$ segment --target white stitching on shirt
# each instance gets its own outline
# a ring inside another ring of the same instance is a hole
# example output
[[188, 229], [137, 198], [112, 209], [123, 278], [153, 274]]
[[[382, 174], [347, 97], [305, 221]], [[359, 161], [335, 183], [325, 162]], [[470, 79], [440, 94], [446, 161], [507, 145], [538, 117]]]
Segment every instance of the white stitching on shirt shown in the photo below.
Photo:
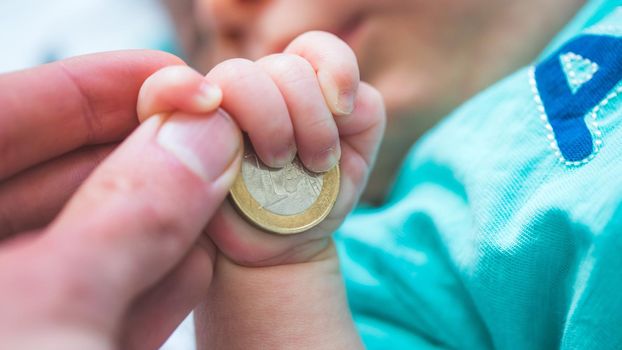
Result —
[[564, 158], [560, 151], [554, 136], [553, 129], [548, 120], [545, 109], [538, 90], [535, 75], [535, 66], [529, 67], [529, 82], [533, 94], [533, 98], [536, 104], [537, 110], [540, 114], [539, 116], [547, 131], [547, 139], [551, 148], [552, 148], [560, 163], [570, 167], [577, 167], [586, 164], [593, 159], [603, 146], [602, 133], [599, 128], [598, 119], [603, 108], [614, 98], [622, 93], [622, 86], [619, 86], [607, 95], [608, 96], [604, 99], [587, 114], [591, 121], [588, 125], [594, 139], [594, 144], [592, 153], [587, 157], [580, 161], [569, 161]]

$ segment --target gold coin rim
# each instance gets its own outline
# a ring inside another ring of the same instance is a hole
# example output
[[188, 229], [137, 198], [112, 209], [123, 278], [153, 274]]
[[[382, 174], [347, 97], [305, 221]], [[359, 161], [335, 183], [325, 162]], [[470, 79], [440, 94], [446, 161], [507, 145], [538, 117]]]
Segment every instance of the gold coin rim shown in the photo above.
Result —
[[301, 213], [293, 215], [279, 215], [264, 209], [250, 193], [243, 179], [241, 167], [239, 173], [230, 191], [230, 196], [238, 209], [250, 222], [267, 231], [284, 235], [300, 233], [308, 230], [320, 223], [326, 218], [332, 209], [338, 196], [340, 185], [340, 177], [339, 164], [324, 174], [322, 188], [318, 197], [314, 203], [307, 209]]

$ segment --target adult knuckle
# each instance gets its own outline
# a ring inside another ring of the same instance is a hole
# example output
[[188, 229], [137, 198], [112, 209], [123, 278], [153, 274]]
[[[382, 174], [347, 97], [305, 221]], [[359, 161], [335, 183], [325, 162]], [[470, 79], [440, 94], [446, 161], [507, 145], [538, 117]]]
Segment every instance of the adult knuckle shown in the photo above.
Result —
[[138, 217], [142, 218], [146, 231], [153, 235], [156, 240], [173, 247], [179, 247], [187, 245], [186, 235], [179, 233], [188, 231], [178, 211], [172, 210], [171, 206], [162, 204], [154, 201], [143, 203], [137, 207], [134, 214]]
[[83, 122], [83, 126], [85, 134], [85, 140], [87, 144], [93, 143], [97, 141], [97, 135], [101, 134], [104, 129], [101, 116], [97, 111], [96, 105], [97, 101], [93, 97], [89, 89], [84, 86], [83, 81], [80, 76], [73, 71], [65, 62], [59, 60], [58, 67], [67, 80], [68, 84], [72, 87], [76, 96], [80, 102], [81, 115]]
[[[60, 271], [55, 274], [56, 278], [48, 283], [51, 285], [49, 289], [54, 299], [58, 299], [67, 302], [80, 302], [86, 305], [101, 305], [104, 301], [104, 293], [95, 276], [82, 269], [77, 269], [68, 267]], [[73, 261], [72, 265], [83, 266], [84, 263], [80, 261]]]
[[95, 201], [99, 201], [107, 199], [120, 198], [131, 198], [143, 190], [146, 185], [144, 180], [136, 177], [127, 176], [109, 173], [105, 173], [100, 176], [95, 177], [84, 189], [86, 198]]
[[150, 185], [149, 181], [139, 176], [111, 176], [101, 176], [88, 186], [86, 196], [90, 202], [99, 202], [106, 201], [124, 203], [124, 216], [131, 217], [137, 226], [137, 229], [147, 231], [161, 239], [169, 240], [173, 244], [186, 244], [179, 241], [183, 235], [176, 234], [185, 228], [184, 224], [179, 211], [174, 204], [166, 201], [152, 200], [146, 200], [156, 198], [161, 190]]

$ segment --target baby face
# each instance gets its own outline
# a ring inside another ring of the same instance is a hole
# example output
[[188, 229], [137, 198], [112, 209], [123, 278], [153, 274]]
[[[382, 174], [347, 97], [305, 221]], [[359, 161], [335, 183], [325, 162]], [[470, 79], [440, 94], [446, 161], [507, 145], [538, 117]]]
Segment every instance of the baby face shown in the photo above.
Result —
[[338, 35], [352, 47], [358, 57], [362, 78], [380, 89], [386, 100], [390, 116], [402, 111], [410, 111], [413, 105], [419, 105], [426, 110], [439, 107], [439, 92], [446, 80], [455, 80], [461, 67], [447, 61], [460, 59], [458, 52], [466, 46], [477, 29], [461, 30], [456, 29], [472, 27], [476, 23], [484, 5], [496, 1], [469, 0], [465, 1], [447, 0], [422, 1], [412, 0], [220, 0], [169, 0], [170, 5], [176, 17], [183, 48], [190, 62], [200, 70], [206, 71], [215, 64], [227, 58], [238, 57], [257, 59], [265, 55], [282, 51], [288, 43], [301, 33], [312, 30], [328, 31]]
[[[387, 173], [377, 178], [390, 178], [407, 150], [421, 134], [468, 97], [499, 78], [533, 59], [564, 22], [569, 19], [583, 0], [529, 0], [514, 2], [491, 0], [167, 0], [175, 18], [183, 49], [190, 64], [205, 72], [215, 64], [227, 58], [238, 57], [257, 59], [265, 55], [282, 51], [293, 38], [307, 31], [318, 30], [332, 32], [348, 43], [357, 55], [362, 80], [369, 82], [379, 90], [384, 97], [388, 113], [388, 125], [377, 168], [385, 169]], [[534, 2], [539, 10], [534, 12]]]

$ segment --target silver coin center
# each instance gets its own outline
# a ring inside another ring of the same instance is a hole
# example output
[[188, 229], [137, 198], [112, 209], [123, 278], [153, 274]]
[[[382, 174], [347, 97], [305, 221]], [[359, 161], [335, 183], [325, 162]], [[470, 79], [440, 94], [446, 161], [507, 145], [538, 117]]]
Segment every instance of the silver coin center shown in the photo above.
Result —
[[275, 214], [286, 216], [300, 214], [313, 205], [319, 196], [323, 185], [323, 175], [312, 173], [305, 169], [297, 158], [291, 163], [281, 169], [275, 169], [265, 166], [251, 150], [246, 150], [242, 166], [242, 177], [251, 196], [265, 209]]

